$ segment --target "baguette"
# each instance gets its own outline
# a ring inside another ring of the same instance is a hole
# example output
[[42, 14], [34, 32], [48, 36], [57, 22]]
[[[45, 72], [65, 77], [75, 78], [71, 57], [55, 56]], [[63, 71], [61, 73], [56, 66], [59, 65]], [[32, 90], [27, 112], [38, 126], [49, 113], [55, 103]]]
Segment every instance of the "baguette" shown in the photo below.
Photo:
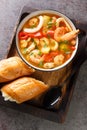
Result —
[[19, 57], [15, 56], [7, 59], [4, 59], [0, 61], [0, 83], [3, 82], [10, 81], [22, 76], [29, 75], [34, 72], [34, 69], [31, 68], [26, 65]]
[[37, 96], [41, 94], [48, 89], [48, 86], [41, 81], [37, 80], [33, 78], [27, 77], [24, 77], [20, 78], [6, 85], [1, 88], [2, 96], [4, 97], [4, 101], [5, 100], [15, 101], [17, 103], [21, 103], [25, 101], [29, 100], [36, 97]]

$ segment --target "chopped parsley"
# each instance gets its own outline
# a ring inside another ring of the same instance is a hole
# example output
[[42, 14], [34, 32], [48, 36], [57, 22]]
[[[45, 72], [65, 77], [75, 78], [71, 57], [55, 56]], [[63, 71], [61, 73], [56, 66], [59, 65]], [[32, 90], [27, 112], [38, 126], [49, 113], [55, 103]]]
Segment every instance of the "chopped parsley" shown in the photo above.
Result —
[[69, 44], [69, 41], [65, 40], [64, 41], [60, 41], [59, 44], [64, 44], [62, 43], [66, 44]]
[[40, 67], [44, 66], [43, 65], [43, 61], [40, 61], [39, 66]]
[[30, 54], [30, 56], [34, 54], [33, 52], [30, 52], [29, 56]]
[[63, 51], [67, 54], [68, 53], [70, 53], [70, 49], [68, 44], [65, 43], [67, 42], [62, 42], [59, 46], [59, 50], [62, 51]]
[[40, 55], [41, 57], [42, 53], [40, 50], [38, 54], [39, 55]]
[[44, 47], [45, 48], [47, 48], [47, 44], [45, 42]]
[[31, 28], [35, 28], [36, 26], [36, 24], [34, 24], [29, 27]]
[[26, 54], [27, 48], [25, 48], [22, 50], [22, 54]]
[[50, 33], [49, 35], [48, 33], [47, 36], [50, 40], [51, 36]]

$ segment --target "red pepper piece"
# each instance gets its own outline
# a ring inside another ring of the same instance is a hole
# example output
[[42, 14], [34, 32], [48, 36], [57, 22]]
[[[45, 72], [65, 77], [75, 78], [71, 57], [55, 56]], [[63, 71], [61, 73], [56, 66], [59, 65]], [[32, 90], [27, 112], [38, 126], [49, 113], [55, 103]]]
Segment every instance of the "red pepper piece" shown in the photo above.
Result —
[[41, 38], [42, 37], [42, 33], [41, 32], [33, 33], [21, 32], [19, 34], [19, 39], [24, 40], [25, 40], [29, 37], [34, 38]]
[[22, 40], [26, 40], [29, 36], [30, 35], [26, 32], [19, 32], [19, 39]]

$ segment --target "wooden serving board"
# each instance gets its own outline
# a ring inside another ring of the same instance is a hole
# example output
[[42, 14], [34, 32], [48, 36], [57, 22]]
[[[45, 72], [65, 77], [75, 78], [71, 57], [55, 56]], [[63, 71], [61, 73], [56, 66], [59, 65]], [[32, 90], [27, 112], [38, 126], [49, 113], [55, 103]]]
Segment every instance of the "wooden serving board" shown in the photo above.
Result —
[[[75, 85], [76, 78], [78, 74], [77, 72], [76, 76], [75, 74], [70, 81], [66, 83], [62, 90], [63, 94], [62, 96], [62, 100], [57, 104], [55, 105], [54, 109], [50, 110], [43, 109], [42, 102], [44, 95], [42, 95], [30, 101], [23, 103], [19, 105], [18, 104], [9, 102], [8, 100], [6, 103], [0, 93], [0, 104], [5, 106], [8, 107], [19, 110], [20, 111], [28, 113], [36, 116], [39, 117], [49, 120], [57, 122], [64, 122], [68, 109], [71, 99]], [[37, 79], [42, 81], [47, 84], [51, 87], [56, 85], [59, 84], [65, 80], [68, 75], [70, 75], [70, 74], [72, 70], [72, 62], [65, 67], [59, 70], [52, 72], [44, 72], [38, 71], [36, 70], [31, 76]], [[8, 54], [5, 58], [11, 57], [17, 55], [18, 55], [15, 42], [15, 36], [16, 30], [18, 26], [22, 19], [26, 17], [27, 15], [33, 11], [35, 11], [38, 9], [33, 9], [29, 7], [24, 7], [22, 10], [19, 18], [15, 28], [13, 34], [10, 44], [10, 48], [8, 50]], [[1, 87], [3, 85], [1, 84], [0, 84]]]

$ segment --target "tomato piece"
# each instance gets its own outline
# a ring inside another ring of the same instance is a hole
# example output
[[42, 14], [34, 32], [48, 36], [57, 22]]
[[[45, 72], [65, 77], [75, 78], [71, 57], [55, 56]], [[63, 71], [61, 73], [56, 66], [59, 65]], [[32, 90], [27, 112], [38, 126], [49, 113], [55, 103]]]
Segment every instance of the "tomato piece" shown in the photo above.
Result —
[[52, 60], [52, 58], [50, 54], [45, 54], [42, 56], [45, 62], [51, 62]]
[[71, 46], [70, 48], [72, 51], [76, 49], [75, 46]]
[[54, 31], [52, 30], [48, 30], [47, 33], [48, 36], [53, 37], [54, 37]]
[[50, 52], [49, 54], [45, 54], [44, 53], [43, 58], [45, 62], [49, 62], [53, 61], [54, 57], [58, 55], [60, 53], [57, 51], [53, 51], [55, 52]]
[[71, 54], [67, 54], [66, 56], [66, 60], [68, 60], [71, 56]]
[[53, 51], [49, 54], [53, 57], [54, 57], [58, 55], [60, 53], [57, 51]]

